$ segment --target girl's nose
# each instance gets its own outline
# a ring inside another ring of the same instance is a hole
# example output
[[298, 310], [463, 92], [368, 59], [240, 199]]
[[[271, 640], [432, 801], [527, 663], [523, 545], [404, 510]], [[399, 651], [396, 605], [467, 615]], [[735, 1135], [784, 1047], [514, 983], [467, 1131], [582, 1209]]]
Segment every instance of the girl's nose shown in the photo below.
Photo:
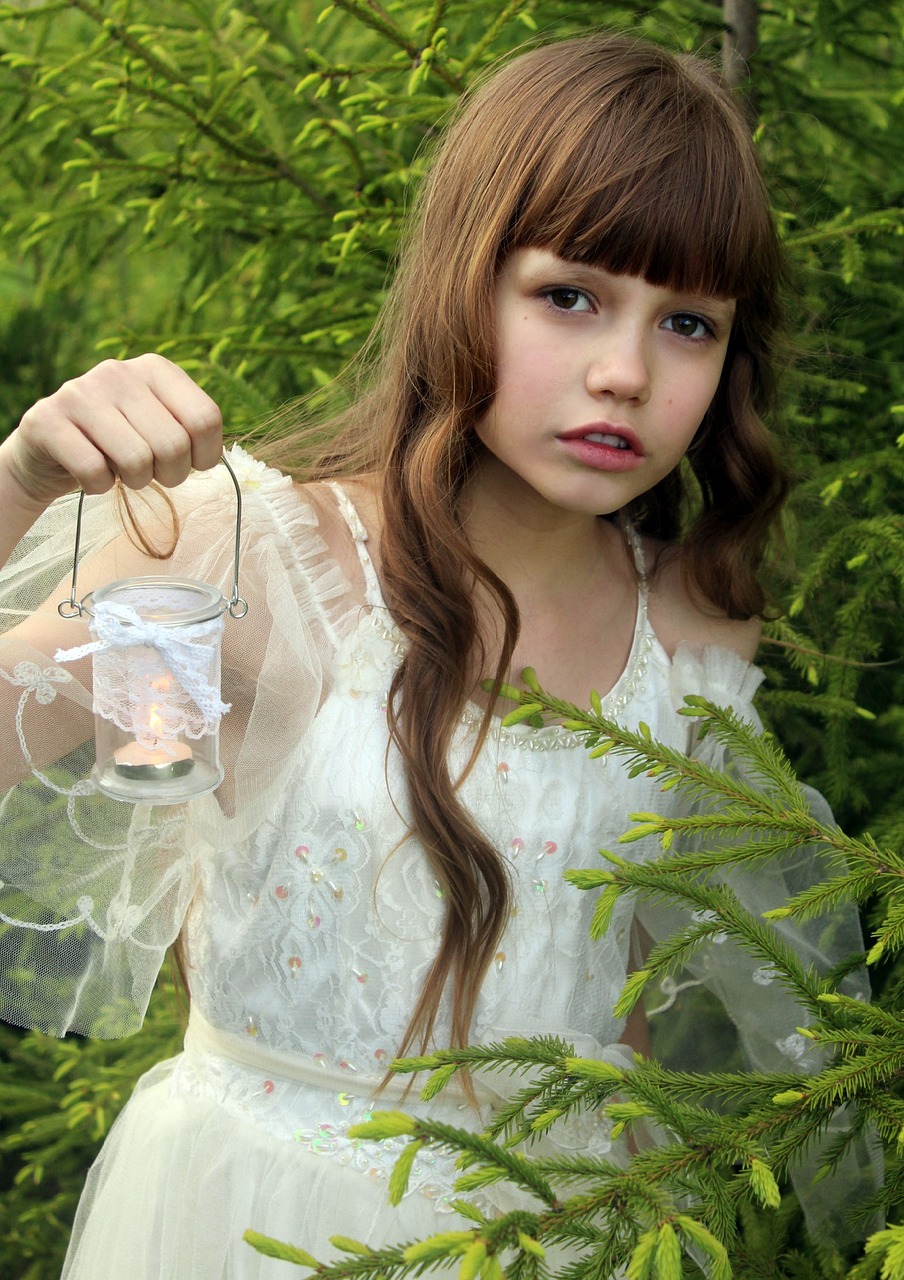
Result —
[[618, 332], [614, 330], [602, 337], [592, 355], [587, 369], [586, 382], [588, 391], [595, 396], [608, 394], [620, 400], [634, 400], [644, 404], [649, 398], [651, 387], [651, 376], [649, 356], [642, 337], [635, 332]]

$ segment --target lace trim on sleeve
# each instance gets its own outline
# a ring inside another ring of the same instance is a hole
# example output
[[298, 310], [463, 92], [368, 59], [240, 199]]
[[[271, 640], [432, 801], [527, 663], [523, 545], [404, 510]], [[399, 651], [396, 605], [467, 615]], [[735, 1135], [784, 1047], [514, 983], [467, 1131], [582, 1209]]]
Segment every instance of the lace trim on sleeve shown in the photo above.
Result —
[[[0, 802], [5, 839], [0, 861], [0, 1017], [62, 1035], [69, 1030], [105, 1037], [127, 1034], [139, 1026], [162, 958], [181, 926], [198, 885], [200, 862], [249, 839], [287, 788], [301, 743], [321, 701], [338, 634], [346, 626], [355, 602], [319, 531], [317, 512], [290, 480], [235, 448], [232, 460], [242, 485], [245, 509], [240, 570], [249, 615], [227, 623], [223, 649], [223, 697], [233, 706], [221, 725], [222, 758], [228, 775], [216, 795], [169, 808], [134, 805], [101, 795], [89, 780], [94, 754], [90, 659], [80, 659], [66, 672], [48, 656], [87, 637], [82, 623], [61, 622], [54, 607], [71, 568], [74, 523], [72, 501], [64, 500], [46, 513], [0, 578], [0, 619], [13, 628], [0, 642], [0, 711], [8, 726], [0, 738], [0, 774], [7, 789]], [[166, 571], [231, 590], [233, 520], [228, 477], [219, 469], [195, 476], [170, 494], [179, 511], [182, 532], [172, 557], [150, 561], [123, 537], [108, 500], [90, 500], [83, 528], [85, 555], [79, 575], [85, 590], [117, 578]]]

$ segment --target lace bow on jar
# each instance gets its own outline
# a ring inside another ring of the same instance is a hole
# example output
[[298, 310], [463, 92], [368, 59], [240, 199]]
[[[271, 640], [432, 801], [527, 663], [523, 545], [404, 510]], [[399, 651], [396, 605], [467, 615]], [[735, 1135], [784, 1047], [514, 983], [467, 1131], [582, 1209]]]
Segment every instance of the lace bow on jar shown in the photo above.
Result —
[[224, 456], [237, 495], [237, 510], [233, 592], [228, 601], [217, 588], [193, 579], [157, 575], [123, 579], [104, 586], [75, 601], [83, 496], [79, 500], [72, 582], [69, 599], [57, 606], [63, 618], [87, 615], [91, 642], [56, 654], [55, 661], [66, 662], [92, 655], [96, 753], [92, 779], [100, 791], [115, 799], [152, 804], [177, 804], [212, 792], [224, 778], [219, 756], [220, 717], [230, 709], [220, 696], [221, 643], [227, 611], [234, 618], [244, 617], [248, 607], [237, 591], [241, 518], [241, 493], [234, 472]]

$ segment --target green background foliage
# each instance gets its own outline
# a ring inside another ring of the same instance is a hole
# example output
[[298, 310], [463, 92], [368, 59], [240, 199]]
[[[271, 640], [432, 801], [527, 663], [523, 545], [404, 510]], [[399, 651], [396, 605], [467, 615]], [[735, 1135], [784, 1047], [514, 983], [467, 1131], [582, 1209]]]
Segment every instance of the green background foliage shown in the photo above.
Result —
[[[0, 5], [0, 431], [10, 430], [28, 404], [100, 358], [157, 350], [184, 364], [220, 402], [231, 432], [254, 430], [277, 407], [301, 395], [330, 400], [333, 381], [370, 330], [384, 293], [405, 211], [434, 141], [465, 86], [522, 43], [602, 27], [633, 31], [670, 47], [720, 53], [723, 11], [700, 0], [416, 0], [260, 1], [129, 0], [20, 3]], [[785, 381], [780, 437], [800, 476], [773, 582], [780, 619], [771, 624], [763, 656], [771, 680], [761, 705], [803, 776], [826, 791], [849, 831], [869, 827], [884, 844], [900, 846], [904, 828], [904, 674], [901, 669], [904, 457], [904, 282], [901, 275], [904, 3], [899, 0], [762, 0], [749, 94], [761, 152], [795, 270], [790, 312], [795, 357]], [[178, 1019], [164, 990], [143, 1036], [121, 1046], [56, 1043], [39, 1036], [0, 1031], [0, 1275], [47, 1280], [59, 1271], [67, 1224], [87, 1161], [139, 1071], [178, 1045]], [[808, 1275], [783, 1230], [748, 1214], [733, 1259], [737, 1275]], [[892, 961], [876, 971], [878, 998], [893, 1007], [902, 993], [902, 970]], [[867, 907], [869, 924], [885, 910], [878, 898]]]

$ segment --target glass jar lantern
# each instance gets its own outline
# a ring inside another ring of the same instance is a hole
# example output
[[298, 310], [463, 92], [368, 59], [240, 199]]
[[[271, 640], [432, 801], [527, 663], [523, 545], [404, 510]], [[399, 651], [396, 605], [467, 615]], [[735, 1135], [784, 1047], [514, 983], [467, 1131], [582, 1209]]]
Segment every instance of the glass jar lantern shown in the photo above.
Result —
[[114, 799], [158, 805], [179, 803], [211, 793], [225, 776], [219, 757], [219, 720], [229, 709], [220, 697], [221, 645], [227, 611], [234, 618], [244, 617], [248, 607], [237, 591], [241, 519], [241, 493], [234, 472], [224, 456], [238, 498], [232, 596], [228, 600], [217, 588], [196, 580], [160, 575], [124, 579], [103, 586], [76, 602], [76, 590], [83, 496], [79, 500], [72, 584], [69, 599], [58, 606], [62, 617], [87, 616], [91, 642], [56, 655], [58, 662], [92, 655], [96, 758], [91, 777], [99, 790]]

